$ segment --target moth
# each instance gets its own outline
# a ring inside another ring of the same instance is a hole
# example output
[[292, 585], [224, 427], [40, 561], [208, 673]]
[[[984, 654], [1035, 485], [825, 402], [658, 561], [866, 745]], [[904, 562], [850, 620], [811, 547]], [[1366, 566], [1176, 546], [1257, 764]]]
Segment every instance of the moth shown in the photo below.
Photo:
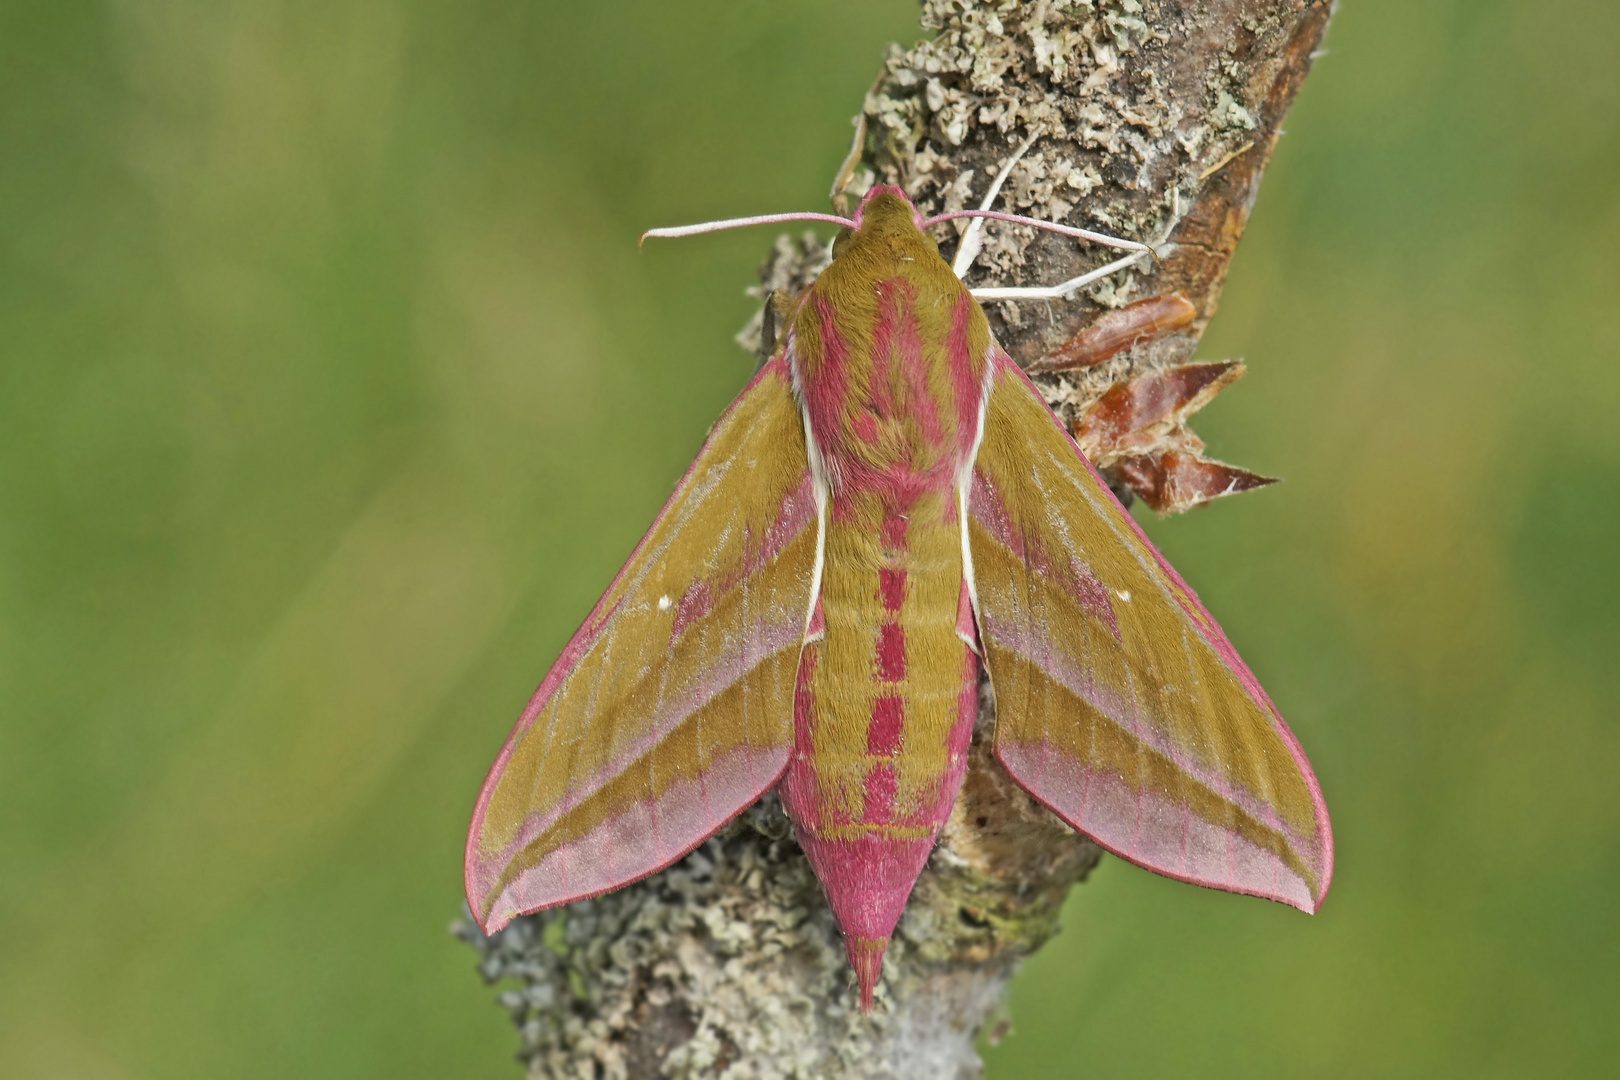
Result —
[[[774, 786], [843, 933], [864, 1009], [870, 1009], [884, 951], [963, 782], [982, 668], [995, 694], [994, 756], [1016, 782], [1070, 825], [1126, 860], [1170, 877], [1317, 910], [1332, 877], [1332, 836], [1320, 787], [1298, 742], [1216, 623], [1125, 511], [1023, 372], [994, 340], [981, 306], [925, 230], [955, 215], [1023, 219], [982, 210], [924, 219], [898, 187], [874, 186], [851, 217], [785, 214], [653, 232], [671, 236], [757, 222], [828, 219], [842, 225], [830, 267], [788, 306], [778, 348], [719, 421], [652, 527], [540, 685], [487, 775], [471, 823], [465, 862], [468, 903], [486, 933], [523, 914], [611, 891], [673, 864]], [[1085, 230], [1030, 222], [1094, 240]]]

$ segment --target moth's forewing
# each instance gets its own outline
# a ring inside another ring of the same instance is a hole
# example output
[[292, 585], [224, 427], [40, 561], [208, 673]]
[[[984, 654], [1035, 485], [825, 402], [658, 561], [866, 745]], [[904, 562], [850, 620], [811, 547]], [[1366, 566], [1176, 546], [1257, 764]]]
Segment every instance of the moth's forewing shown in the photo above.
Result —
[[767, 364], [714, 428], [698, 457], [631, 558], [541, 684], [485, 780], [469, 834], [465, 868], [469, 903], [486, 931], [493, 932], [516, 915], [605, 892], [664, 868], [701, 842], [775, 783], [786, 764], [792, 741], [793, 690], [818, 555], [818, 512], [807, 461], [802, 420], [783, 361]]
[[997, 361], [970, 495], [969, 538], [984, 657], [997, 699], [996, 754], [1016, 781], [1070, 824], [1133, 863], [1181, 880], [1271, 898], [1314, 912], [1327, 890], [1332, 871], [1332, 839], [1320, 788], [1295, 738], [1215, 622], [1127, 514], [1022, 373], [1003, 354]]

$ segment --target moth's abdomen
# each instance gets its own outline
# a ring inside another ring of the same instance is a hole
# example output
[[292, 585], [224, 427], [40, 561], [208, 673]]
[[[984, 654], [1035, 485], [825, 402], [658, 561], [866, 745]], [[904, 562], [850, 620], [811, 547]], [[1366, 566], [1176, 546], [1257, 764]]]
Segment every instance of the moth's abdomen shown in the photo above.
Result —
[[826, 838], [873, 834], [901, 838], [930, 835], [955, 792], [943, 792], [940, 785], [962, 755], [950, 738], [958, 723], [966, 646], [956, 632], [962, 578], [961, 539], [953, 499], [931, 492], [913, 503], [908, 514], [891, 513], [874, 525], [872, 517], [836, 505], [828, 528], [820, 601], [824, 635], [809, 646], [800, 671], [800, 724], [797, 753], [817, 775], [816, 797], [802, 824]]
[[834, 503], [828, 525], [820, 603], [824, 635], [807, 643], [801, 657], [795, 706], [795, 750], [780, 789], [787, 810], [850, 945], [851, 958], [866, 985], [952, 806], [964, 776], [966, 752], [977, 710], [977, 661], [957, 632], [963, 574], [960, 525], [949, 493], [929, 492], [916, 499], [905, 512], [857, 499]]

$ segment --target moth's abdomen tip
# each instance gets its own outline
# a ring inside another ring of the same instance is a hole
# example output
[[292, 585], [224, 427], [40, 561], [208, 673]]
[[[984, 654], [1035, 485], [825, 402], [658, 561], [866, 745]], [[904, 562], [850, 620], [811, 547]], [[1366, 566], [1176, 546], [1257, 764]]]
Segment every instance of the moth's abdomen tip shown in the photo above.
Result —
[[846, 947], [849, 961], [856, 975], [859, 991], [861, 1012], [866, 1013], [872, 1010], [876, 984], [881, 974], [883, 958], [889, 938], [870, 938], [851, 935], [846, 938]]

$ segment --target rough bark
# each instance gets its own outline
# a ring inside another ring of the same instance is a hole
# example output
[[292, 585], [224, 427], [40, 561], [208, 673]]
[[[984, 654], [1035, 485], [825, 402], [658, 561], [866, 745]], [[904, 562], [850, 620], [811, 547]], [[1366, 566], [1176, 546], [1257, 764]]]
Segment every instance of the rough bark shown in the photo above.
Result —
[[[908, 51], [894, 46], [865, 104], [866, 132], [846, 196], [875, 181], [900, 183], [925, 210], [975, 206], [1016, 146], [1041, 133], [1009, 180], [1000, 208], [1153, 242], [1161, 258], [1063, 301], [990, 307], [997, 338], [1021, 364], [1079, 355], [1084, 366], [1036, 376], [1051, 403], [1113, 468], [1118, 489], [1175, 510], [1264, 480], [1201, 457], [1185, 417], [1242, 370], [1227, 367], [1205, 379], [1186, 366], [1211, 315], [1287, 110], [1307, 73], [1331, 13], [1331, 0], [1038, 0], [924, 0], [923, 26], [936, 35]], [[453, 929], [480, 952], [486, 981], [512, 980], [499, 996], [521, 1031], [520, 1057], [534, 1078], [758, 1077], [941, 1078], [978, 1076], [975, 1038], [1000, 1034], [1002, 993], [1021, 961], [1057, 932], [1060, 905], [1102, 854], [1016, 787], [988, 753], [995, 709], [985, 689], [967, 783], [888, 952], [875, 1012], [861, 1016], [841, 942], [820, 891], [773, 796], [669, 871], [599, 899], [524, 918], [488, 939], [464, 916]], [[1046, 232], [993, 226], [970, 284], [1053, 284], [1106, 261], [1107, 256]], [[825, 249], [813, 238], [779, 242], [762, 275], [769, 287], [802, 287], [825, 263]], [[1129, 302], [1184, 295], [1192, 310], [1134, 339], [1111, 332]], [[957, 234], [940, 226], [947, 256]]]

